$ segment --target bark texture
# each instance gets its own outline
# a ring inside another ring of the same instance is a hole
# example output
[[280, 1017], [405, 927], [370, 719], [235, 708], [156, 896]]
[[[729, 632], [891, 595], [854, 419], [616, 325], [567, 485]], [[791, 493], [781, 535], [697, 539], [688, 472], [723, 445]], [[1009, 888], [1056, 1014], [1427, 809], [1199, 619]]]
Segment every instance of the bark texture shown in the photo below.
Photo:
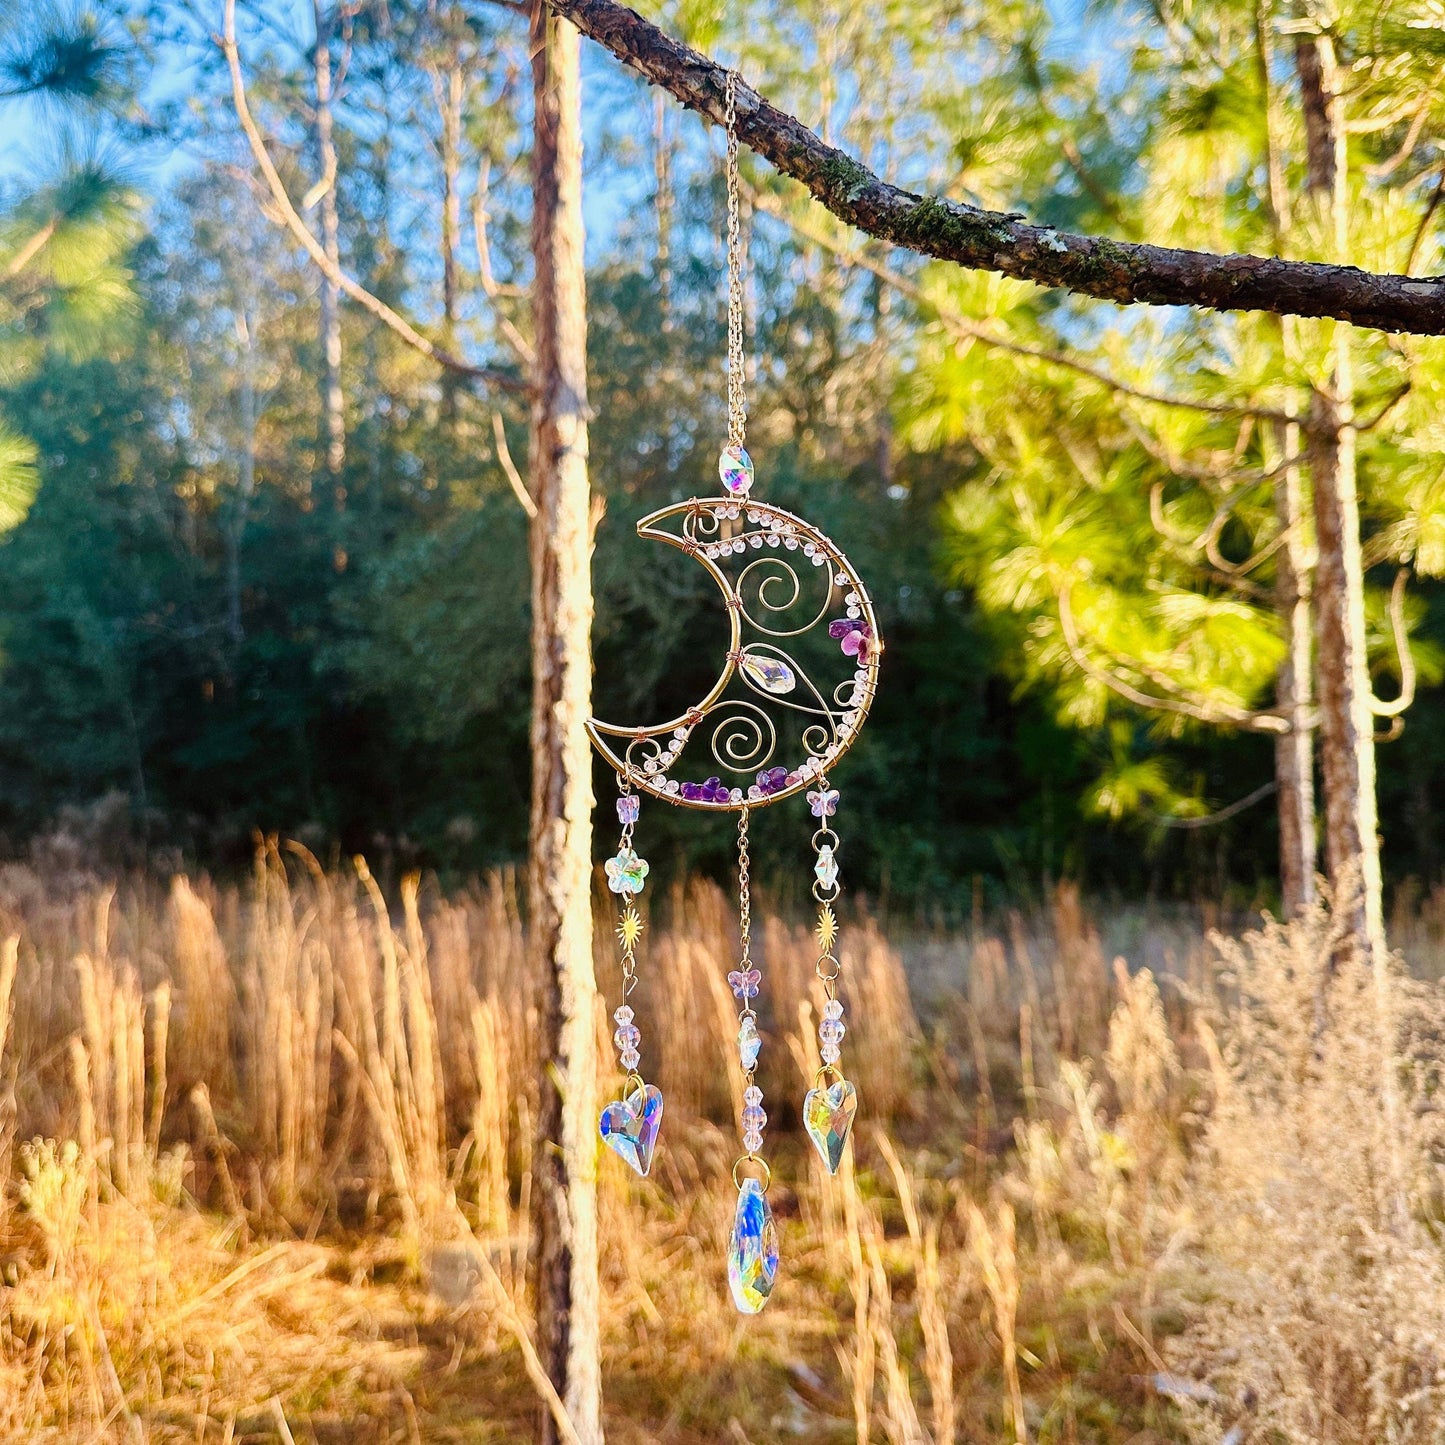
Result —
[[[1276, 697], [1278, 710], [1291, 724], [1290, 731], [1276, 737], [1275, 748], [1282, 907], [1286, 917], [1295, 917], [1315, 902], [1317, 850], [1314, 785], [1314, 724], [1312, 714], [1312, 625], [1308, 548], [1302, 535], [1303, 519], [1302, 479], [1299, 466], [1287, 466], [1275, 487], [1275, 504], [1284, 541], [1276, 557], [1276, 609], [1285, 623], [1287, 650], [1277, 674]], [[1299, 447], [1298, 426], [1292, 422], [1281, 428], [1284, 455], [1295, 456]]]
[[[1325, 851], [1329, 875], [1337, 886], [1336, 911], [1347, 919], [1352, 940], [1379, 963], [1385, 955], [1376, 794], [1372, 696], [1367, 668], [1363, 570], [1359, 542], [1359, 514], [1356, 487], [1355, 435], [1348, 402], [1318, 391], [1308, 425], [1307, 445], [1314, 490], [1314, 511], [1318, 544], [1315, 589], [1320, 756], [1325, 804]], [[1347, 361], [1336, 373], [1336, 391], [1348, 397]]]
[[[1222, 255], [1077, 235], [1031, 224], [1021, 216], [983, 210], [943, 198], [921, 196], [892, 185], [741, 83], [737, 87], [737, 127], [740, 138], [783, 173], [799, 181], [832, 213], [871, 236], [969, 268], [990, 271], [1119, 303], [1152, 303], [1337, 318], [1377, 330], [1445, 334], [1445, 279], [1371, 274], [1347, 265], [1282, 260], [1251, 255]], [[724, 115], [726, 69], [613, 0], [552, 0], [552, 9], [683, 104], [720, 125]]]
[[[583, 725], [590, 711], [590, 551], [579, 51], [578, 33], [535, 0], [530, 19], [534, 102], [533, 219], [535, 363], [529, 461], [536, 512], [531, 528], [533, 698], [531, 840], [529, 891], [530, 938], [540, 987], [542, 1086], [533, 1169], [533, 1260], [538, 1352], [583, 1445], [601, 1442], [599, 1316], [596, 1201], [595, 1010], [590, 889], [591, 813], [591, 748]], [[544, 1411], [538, 1437], [550, 1443], [558, 1437], [552, 1416]]]

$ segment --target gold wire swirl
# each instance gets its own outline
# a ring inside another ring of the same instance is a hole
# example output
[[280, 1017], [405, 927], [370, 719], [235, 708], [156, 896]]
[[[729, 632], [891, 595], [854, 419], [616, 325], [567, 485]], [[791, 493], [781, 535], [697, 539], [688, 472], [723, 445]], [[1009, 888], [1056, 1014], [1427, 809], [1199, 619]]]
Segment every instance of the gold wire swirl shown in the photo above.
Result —
[[713, 716], [721, 714], [727, 709], [745, 709], [745, 715], [724, 715], [713, 730], [710, 746], [713, 758], [723, 767], [738, 772], [761, 769], [769, 763], [776, 752], [777, 742], [776, 726], [760, 707], [743, 699], [731, 699], [719, 704]]

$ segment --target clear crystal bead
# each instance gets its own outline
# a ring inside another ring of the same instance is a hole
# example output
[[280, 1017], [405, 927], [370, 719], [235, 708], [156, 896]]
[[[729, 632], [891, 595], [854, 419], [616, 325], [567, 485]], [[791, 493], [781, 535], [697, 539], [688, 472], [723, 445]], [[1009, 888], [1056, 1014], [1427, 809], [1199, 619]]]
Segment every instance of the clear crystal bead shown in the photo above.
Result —
[[641, 1032], [635, 1025], [625, 1024], [618, 1029], [614, 1035], [614, 1043], [620, 1049], [633, 1049], [640, 1043]]
[[837, 1044], [823, 1044], [820, 1050], [820, 1056], [824, 1064], [835, 1064], [841, 1059], [841, 1050]]
[[836, 1019], [826, 1019], [819, 1025], [819, 1036], [821, 1041], [826, 1044], [834, 1044], [841, 1043], [845, 1033], [845, 1027], [841, 1021]]
[[744, 1130], [750, 1133], [761, 1130], [767, 1119], [766, 1112], [760, 1107], [753, 1104], [744, 1108], [742, 1112], [742, 1123]]
[[774, 695], [784, 695], [793, 691], [796, 685], [796, 678], [792, 669], [781, 659], [762, 653], [748, 651], [743, 653], [739, 664], [743, 673], [765, 692]]
[[623, 1049], [620, 1055], [620, 1061], [623, 1068], [630, 1071], [634, 1070], [640, 1065], [640, 1053], [634, 1048]]
[[751, 1085], [744, 1090], [743, 1099], [744, 1103], [748, 1105], [756, 1105], [761, 1104], [763, 1097], [763, 1093], [760, 1087], [756, 1085]]
[[818, 857], [815, 866], [815, 875], [819, 883], [826, 889], [831, 889], [838, 881], [839, 872], [832, 845], [824, 844], [818, 851]]
[[746, 1152], [755, 1154], [762, 1148], [763, 1140], [761, 1132], [753, 1131], [743, 1134], [743, 1145]]
[[825, 1003], [823, 1013], [824, 1019], [839, 1019], [843, 1016], [844, 1008], [841, 1000], [831, 999]]
[[632, 1022], [635, 1016], [634, 1011], [630, 1006], [624, 1004], [618, 1007], [614, 1013], [614, 1021], [620, 1025], [628, 1024]]

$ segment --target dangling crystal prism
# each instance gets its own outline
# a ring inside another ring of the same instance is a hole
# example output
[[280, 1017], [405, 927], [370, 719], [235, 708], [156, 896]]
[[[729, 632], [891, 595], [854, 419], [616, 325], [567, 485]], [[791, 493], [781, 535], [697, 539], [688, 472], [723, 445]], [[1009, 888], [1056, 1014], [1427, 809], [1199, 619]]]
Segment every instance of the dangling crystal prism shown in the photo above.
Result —
[[814, 1088], [805, 1095], [803, 1115], [806, 1131], [831, 1174], [837, 1173], [857, 1108], [856, 1087], [847, 1079], [840, 1079], [825, 1089]]
[[824, 889], [831, 889], [838, 881], [839, 871], [832, 845], [825, 844], [819, 848], [815, 871], [815, 876]]
[[645, 1084], [626, 1097], [608, 1104], [602, 1110], [599, 1122], [599, 1131], [603, 1141], [644, 1178], [649, 1172], [663, 1112], [663, 1095], [655, 1085]]
[[754, 476], [754, 466], [748, 453], [742, 446], [729, 444], [723, 448], [719, 458], [719, 475], [723, 485], [730, 495], [737, 497], [745, 497], [752, 487]]
[[756, 1066], [762, 1041], [757, 1031], [754, 1021], [751, 1017], [745, 1017], [740, 1026], [737, 1039], [740, 1065], [744, 1072], [750, 1071]]
[[766, 654], [748, 651], [743, 653], [739, 664], [743, 672], [762, 690], [772, 695], [784, 695], [794, 690], [796, 679], [792, 669], [782, 660]]
[[750, 1178], [744, 1180], [740, 1188], [728, 1253], [728, 1280], [734, 1303], [742, 1314], [755, 1314], [761, 1311], [773, 1289], [778, 1269], [777, 1229], [760, 1181]]

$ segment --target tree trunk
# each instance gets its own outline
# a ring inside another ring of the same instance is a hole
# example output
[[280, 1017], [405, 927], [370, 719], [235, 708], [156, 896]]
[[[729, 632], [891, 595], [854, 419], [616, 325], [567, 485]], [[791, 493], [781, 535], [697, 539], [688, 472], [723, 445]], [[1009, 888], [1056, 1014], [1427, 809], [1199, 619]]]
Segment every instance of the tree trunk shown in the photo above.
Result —
[[[537, 513], [531, 528], [533, 690], [531, 848], [529, 888], [531, 945], [541, 987], [540, 1037], [543, 1074], [532, 1195], [533, 1260], [538, 1351], [584, 1445], [601, 1441], [599, 1315], [596, 1200], [595, 1013], [590, 886], [591, 752], [584, 725], [590, 706], [590, 636], [591, 614], [585, 311], [580, 112], [580, 42], [575, 29], [534, 0], [530, 33], [534, 92], [533, 217], [535, 367], [529, 466]], [[556, 1440], [554, 1421], [544, 1412], [539, 1438]]]
[[[1279, 709], [1292, 723], [1292, 731], [1276, 737], [1275, 746], [1282, 907], [1285, 918], [1296, 917], [1315, 901], [1316, 842], [1313, 760], [1311, 609], [1308, 546], [1301, 532], [1304, 515], [1299, 464], [1286, 465], [1275, 488], [1276, 511], [1285, 540], [1277, 555], [1276, 606], [1286, 628], [1287, 650], [1277, 674], [1276, 697]], [[1280, 427], [1283, 456], [1294, 456], [1300, 447], [1299, 426], [1292, 421]]]
[[[345, 494], [341, 479], [345, 458], [344, 396], [341, 379], [342, 345], [338, 287], [323, 274], [320, 291], [320, 336], [323, 359], [321, 394], [325, 469], [337, 506], [344, 504]], [[330, 21], [320, 0], [313, 0], [316, 37], [314, 60], [315, 98], [315, 134], [323, 188], [319, 203], [323, 247], [329, 260], [339, 266], [339, 220], [336, 199], [337, 158], [334, 141], [333, 88], [330, 47]]]
[[238, 647], [244, 639], [242, 600], [241, 550], [254, 491], [259, 410], [255, 378], [258, 321], [247, 305], [239, 308], [235, 325], [240, 348], [240, 448], [235, 509], [229, 524], [224, 530], [226, 556], [227, 633], [233, 645]]
[[[1363, 572], [1357, 490], [1353, 363], [1349, 328], [1336, 325], [1332, 351], [1332, 374], [1328, 385], [1315, 387], [1307, 429], [1307, 448], [1312, 478], [1318, 555], [1314, 584], [1321, 771], [1325, 801], [1325, 851], [1337, 915], [1348, 925], [1349, 941], [1381, 970], [1386, 959], [1376, 793], [1373, 699], [1368, 675]], [[1349, 250], [1348, 139], [1333, 41], [1327, 34], [1298, 44], [1296, 58], [1308, 146], [1307, 192], [1329, 207], [1322, 218], [1330, 221], [1335, 262], [1344, 262]]]
[[1335, 907], [1348, 924], [1352, 942], [1377, 963], [1385, 959], [1382, 890], [1375, 789], [1374, 719], [1367, 666], [1363, 570], [1359, 538], [1355, 437], [1351, 413], [1352, 379], [1347, 335], [1341, 327], [1332, 393], [1316, 392], [1308, 425], [1308, 451], [1313, 482], [1318, 554], [1315, 587], [1321, 769], [1325, 799], [1325, 853], [1330, 876], [1337, 888]]
[[[441, 157], [443, 192], [441, 239], [443, 271], [443, 340], [448, 350], [456, 352], [459, 299], [458, 251], [461, 231], [461, 200], [459, 178], [464, 79], [461, 67], [454, 58], [436, 79], [437, 97], [441, 123]], [[450, 422], [456, 422], [459, 377], [449, 370], [443, 377], [443, 415]]]

